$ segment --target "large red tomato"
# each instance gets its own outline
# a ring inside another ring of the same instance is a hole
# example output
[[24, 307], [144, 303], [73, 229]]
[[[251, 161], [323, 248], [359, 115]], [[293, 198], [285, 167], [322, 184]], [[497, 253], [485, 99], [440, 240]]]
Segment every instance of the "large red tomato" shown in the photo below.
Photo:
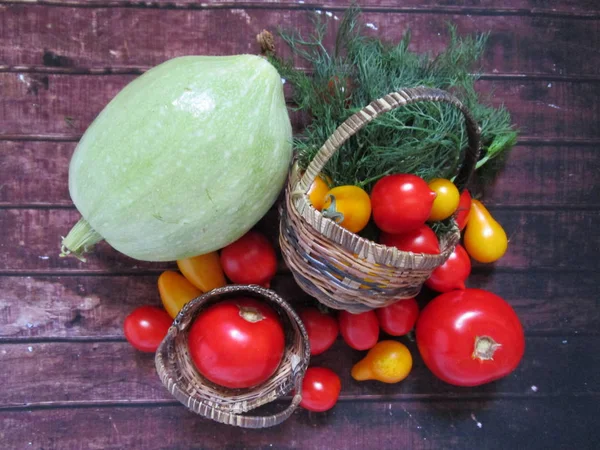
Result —
[[351, 347], [357, 350], [366, 350], [372, 348], [377, 343], [379, 335], [379, 323], [375, 312], [371, 310], [363, 313], [353, 314], [346, 311], [340, 311], [338, 318], [339, 320], [340, 331], [345, 342]]
[[309, 367], [305, 374], [302, 385], [302, 398], [300, 406], [310, 411], [321, 412], [331, 409], [337, 402], [341, 389], [341, 382], [339, 377], [336, 373], [329, 369], [321, 367]]
[[165, 310], [152, 306], [142, 306], [137, 308], [127, 316], [124, 322], [124, 333], [126, 338], [131, 345], [138, 350], [151, 353], [155, 352], [167, 334], [168, 330], [172, 323], [172, 319]]
[[471, 196], [469, 192], [465, 189], [460, 196], [459, 204], [456, 211], [456, 215], [455, 219], [460, 230], [462, 231], [465, 227], [468, 221], [470, 213], [471, 207]]
[[283, 329], [276, 313], [267, 305], [255, 299], [241, 297], [222, 301], [209, 307], [198, 315], [191, 327], [188, 338], [189, 351], [192, 359], [199, 372], [212, 382], [230, 388], [248, 388], [259, 384], [270, 378], [277, 369], [282, 359], [285, 348], [285, 338]]
[[277, 270], [277, 259], [275, 251], [268, 239], [263, 235], [255, 231], [250, 231], [236, 241], [222, 249], [220, 257], [222, 268], [226, 275], [232, 282], [240, 284], [255, 284], [267, 286]]
[[477, 289], [467, 289], [442, 294], [430, 302], [422, 311], [416, 326], [416, 337], [418, 348], [427, 367], [439, 378], [448, 383], [460, 386], [474, 386], [484, 384], [508, 375], [517, 367], [524, 353], [524, 334], [520, 321], [511, 306], [500, 297], [488, 291]]
[[406, 233], [400, 234], [381, 233], [380, 240], [381, 243], [387, 246], [393, 246], [403, 251], [428, 254], [439, 254], [440, 252], [438, 238], [431, 228], [426, 225], [423, 225], [412, 231]]
[[323, 353], [333, 345], [339, 333], [339, 329], [338, 324], [335, 318], [328, 314], [323, 313], [316, 308], [311, 307], [301, 310], [299, 315], [306, 329], [309, 339], [311, 355], [317, 355]]
[[376, 309], [375, 311], [382, 330], [392, 336], [402, 336], [407, 334], [413, 329], [419, 313], [419, 308], [415, 298], [411, 298], [398, 301], [386, 307]]
[[417, 229], [426, 222], [430, 214], [436, 195], [422, 178], [409, 174], [396, 174], [383, 177], [376, 183], [371, 192], [371, 203], [373, 219], [378, 228], [387, 233], [402, 234]]
[[466, 288], [464, 283], [470, 274], [471, 270], [471, 263], [469, 255], [459, 243], [444, 264], [435, 269], [425, 283], [426, 286], [438, 292], [448, 292], [452, 290]]

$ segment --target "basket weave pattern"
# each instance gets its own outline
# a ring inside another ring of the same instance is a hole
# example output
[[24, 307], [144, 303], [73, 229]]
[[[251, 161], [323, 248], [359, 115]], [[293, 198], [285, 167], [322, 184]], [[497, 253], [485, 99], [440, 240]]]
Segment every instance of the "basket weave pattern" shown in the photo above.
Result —
[[[231, 285], [215, 289], [193, 300], [185, 306], [176, 318], [167, 335], [156, 352], [155, 363], [158, 374], [162, 382], [174, 397], [195, 413], [222, 423], [248, 428], [264, 428], [280, 423], [289, 417], [301, 401], [302, 380], [310, 359], [310, 351], [307, 334], [301, 321], [292, 308], [273, 291], [257, 286]], [[242, 296], [254, 297], [266, 302], [276, 311], [282, 323], [285, 333], [286, 347], [283, 359], [275, 374], [263, 384], [249, 389], [229, 389], [210, 382], [197, 371], [190, 357], [188, 346], [188, 336], [189, 328], [197, 315], [205, 308], [221, 300]], [[243, 414], [289, 393], [293, 388], [295, 393], [290, 404], [282, 411], [270, 416], [252, 416]]]
[[322, 214], [312, 206], [308, 197], [308, 190], [331, 156], [353, 135], [379, 115], [405, 105], [418, 102], [442, 102], [452, 104], [463, 113], [468, 137], [468, 147], [460, 170], [455, 179], [455, 183], [461, 192], [468, 182], [479, 156], [480, 130], [469, 112], [456, 97], [442, 90], [426, 88], [414, 88], [401, 90], [374, 101], [342, 123], [324, 144], [302, 175], [296, 163], [292, 168], [285, 194], [285, 201], [280, 210], [280, 243], [284, 259], [290, 268], [297, 282], [303, 290], [329, 307], [357, 313], [389, 305], [399, 300], [414, 297], [433, 270], [445, 262], [461, 238], [457, 226], [440, 239], [440, 255], [415, 254], [375, 243], [350, 232]]

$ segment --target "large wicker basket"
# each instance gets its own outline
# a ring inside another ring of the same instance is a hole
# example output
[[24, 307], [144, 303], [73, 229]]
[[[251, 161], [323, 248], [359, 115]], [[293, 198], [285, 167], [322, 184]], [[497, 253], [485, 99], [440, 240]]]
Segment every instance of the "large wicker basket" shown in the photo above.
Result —
[[[277, 425], [289, 417], [301, 401], [303, 377], [309, 362], [310, 350], [307, 333], [300, 319], [291, 307], [273, 291], [255, 285], [229, 285], [208, 292], [188, 303], [177, 316], [167, 335], [156, 352], [155, 363], [158, 374], [162, 382], [173, 396], [193, 412], [222, 423], [248, 428], [263, 428]], [[205, 308], [221, 300], [240, 296], [253, 297], [268, 303], [278, 314], [285, 330], [286, 348], [282, 362], [274, 375], [264, 383], [253, 388], [243, 389], [231, 389], [216, 385], [205, 378], [197, 371], [190, 357], [188, 346], [188, 330], [197, 315]], [[244, 414], [289, 393], [293, 388], [294, 394], [290, 404], [282, 410], [272, 415], [256, 416]]]
[[381, 114], [402, 106], [419, 102], [442, 102], [452, 104], [463, 113], [468, 137], [468, 147], [461, 167], [455, 179], [455, 183], [461, 192], [468, 182], [478, 159], [480, 147], [480, 129], [466, 107], [455, 97], [445, 91], [427, 88], [412, 88], [400, 90], [374, 101], [340, 125], [320, 149], [303, 174], [296, 164], [292, 167], [285, 193], [285, 201], [281, 208], [280, 241], [283, 257], [300, 287], [310, 295], [331, 308], [357, 313], [389, 305], [399, 300], [414, 297], [433, 270], [445, 262], [460, 239], [460, 232], [456, 226], [440, 239], [440, 255], [416, 254], [372, 242], [345, 229], [316, 210], [308, 199], [308, 190], [331, 156], [353, 135]]

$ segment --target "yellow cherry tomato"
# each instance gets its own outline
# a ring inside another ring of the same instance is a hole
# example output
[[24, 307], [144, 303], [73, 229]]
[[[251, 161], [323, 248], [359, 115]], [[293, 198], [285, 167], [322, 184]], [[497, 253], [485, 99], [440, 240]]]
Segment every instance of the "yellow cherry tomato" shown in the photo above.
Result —
[[430, 189], [436, 193], [436, 197], [433, 203], [432, 209], [428, 219], [429, 222], [443, 220], [451, 216], [455, 212], [459, 205], [460, 198], [460, 194], [456, 186], [450, 180], [438, 178], [429, 182]]
[[185, 304], [203, 293], [193, 285], [183, 276], [178, 273], [171, 271], [165, 271], [160, 276], [158, 280], [158, 288], [163, 305], [168, 314], [174, 319]]
[[369, 196], [364, 190], [357, 186], [351, 185], [345, 185], [336, 187], [328, 191], [325, 197], [325, 203], [323, 209], [323, 215], [334, 220], [343, 227], [354, 233], [358, 233], [366, 226], [369, 221], [371, 213], [371, 204]]
[[215, 251], [203, 255], [182, 259], [177, 261], [178, 268], [189, 282], [202, 291], [207, 292], [215, 288], [225, 286], [226, 280], [221, 266], [219, 254]]
[[311, 185], [308, 194], [309, 199], [314, 208], [320, 211], [322, 210], [325, 203], [325, 199], [328, 192], [331, 189], [332, 181], [330, 177], [323, 177], [319, 175], [315, 179]]
[[508, 243], [507, 235], [501, 225], [496, 221], [485, 207], [480, 201], [473, 199], [471, 203], [471, 208], [464, 236], [464, 246], [470, 256], [474, 259], [482, 263], [490, 263], [496, 261], [504, 255], [507, 249]]
[[399, 342], [391, 340], [379, 341], [373, 348], [372, 347], [363, 359], [354, 365], [351, 371], [351, 375], [356, 381], [375, 380], [387, 383], [396, 383], [405, 379], [409, 374], [412, 368], [412, 357], [407, 347], [403, 344]]

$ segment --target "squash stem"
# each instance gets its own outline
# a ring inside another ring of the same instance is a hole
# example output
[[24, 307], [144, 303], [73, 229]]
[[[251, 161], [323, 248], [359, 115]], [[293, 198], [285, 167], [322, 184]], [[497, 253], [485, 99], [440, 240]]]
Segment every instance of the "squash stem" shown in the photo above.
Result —
[[91, 251], [95, 244], [104, 239], [100, 234], [96, 232], [84, 218], [81, 218], [68, 233], [66, 237], [62, 237], [61, 250], [60, 257], [73, 256], [83, 262], [87, 261], [83, 255], [84, 254]]

